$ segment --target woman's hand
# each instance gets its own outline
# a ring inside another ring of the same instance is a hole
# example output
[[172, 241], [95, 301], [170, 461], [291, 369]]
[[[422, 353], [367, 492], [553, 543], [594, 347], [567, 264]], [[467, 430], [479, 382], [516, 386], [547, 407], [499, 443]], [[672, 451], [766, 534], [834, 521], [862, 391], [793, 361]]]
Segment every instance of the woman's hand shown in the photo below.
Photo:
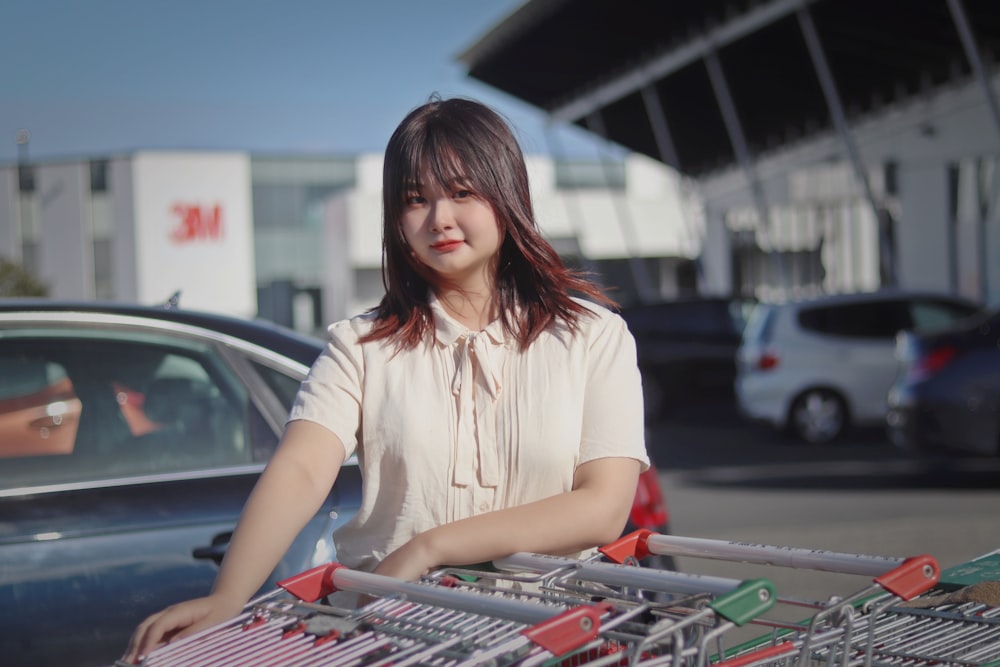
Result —
[[124, 662], [137, 663], [141, 661], [154, 649], [176, 639], [182, 638], [236, 616], [244, 608], [242, 603], [233, 601], [220, 595], [209, 596], [178, 603], [150, 616], [141, 623], [131, 637], [129, 645], [123, 657]]
[[440, 565], [434, 557], [427, 538], [427, 532], [413, 538], [406, 544], [390, 554], [376, 567], [374, 573], [409, 581], [416, 580], [425, 575]]

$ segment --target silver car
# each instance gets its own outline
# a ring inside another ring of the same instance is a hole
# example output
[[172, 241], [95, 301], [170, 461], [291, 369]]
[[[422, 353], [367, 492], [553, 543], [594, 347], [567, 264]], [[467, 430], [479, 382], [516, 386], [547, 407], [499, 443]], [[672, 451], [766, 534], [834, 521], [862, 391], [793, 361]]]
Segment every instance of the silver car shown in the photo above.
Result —
[[836, 441], [851, 426], [882, 426], [886, 417], [886, 397], [896, 373], [895, 338], [900, 330], [935, 326], [955, 321], [978, 311], [978, 305], [965, 299], [942, 294], [883, 290], [864, 293], [831, 295], [791, 302], [758, 304], [750, 316], [737, 356], [736, 394], [739, 411], [748, 419], [761, 421], [786, 432], [801, 442], [821, 444]]

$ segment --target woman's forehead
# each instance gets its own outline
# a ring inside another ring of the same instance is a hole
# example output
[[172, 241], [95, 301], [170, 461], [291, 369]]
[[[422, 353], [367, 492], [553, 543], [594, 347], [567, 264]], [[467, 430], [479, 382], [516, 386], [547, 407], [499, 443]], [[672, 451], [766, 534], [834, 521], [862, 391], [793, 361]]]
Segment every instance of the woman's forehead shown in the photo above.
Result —
[[470, 180], [468, 172], [464, 165], [456, 157], [445, 161], [429, 159], [425, 159], [417, 165], [412, 165], [404, 179], [408, 187], [428, 187], [432, 185], [446, 187], [462, 184], [467, 184]]

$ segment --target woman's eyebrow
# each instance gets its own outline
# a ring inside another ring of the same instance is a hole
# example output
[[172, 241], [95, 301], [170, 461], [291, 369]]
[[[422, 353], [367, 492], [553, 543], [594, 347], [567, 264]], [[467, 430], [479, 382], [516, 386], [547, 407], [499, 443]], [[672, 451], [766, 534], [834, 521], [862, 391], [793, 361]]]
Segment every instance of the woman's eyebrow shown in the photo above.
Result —
[[472, 182], [470, 178], [466, 175], [462, 174], [457, 174], [452, 176], [448, 180], [447, 185], [450, 187], [462, 186], [465, 187], [470, 186]]

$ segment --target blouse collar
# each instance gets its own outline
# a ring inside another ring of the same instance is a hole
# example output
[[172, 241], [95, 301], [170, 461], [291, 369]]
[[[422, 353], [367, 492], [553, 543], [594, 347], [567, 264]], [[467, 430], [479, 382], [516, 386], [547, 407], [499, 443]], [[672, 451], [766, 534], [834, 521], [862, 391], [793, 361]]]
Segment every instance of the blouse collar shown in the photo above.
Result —
[[448, 314], [439, 299], [434, 293], [430, 291], [428, 301], [434, 318], [435, 336], [438, 343], [444, 346], [450, 346], [465, 335], [485, 333], [492, 343], [496, 345], [502, 345], [511, 342], [511, 338], [504, 328], [500, 318], [495, 319], [480, 332], [474, 332]]

